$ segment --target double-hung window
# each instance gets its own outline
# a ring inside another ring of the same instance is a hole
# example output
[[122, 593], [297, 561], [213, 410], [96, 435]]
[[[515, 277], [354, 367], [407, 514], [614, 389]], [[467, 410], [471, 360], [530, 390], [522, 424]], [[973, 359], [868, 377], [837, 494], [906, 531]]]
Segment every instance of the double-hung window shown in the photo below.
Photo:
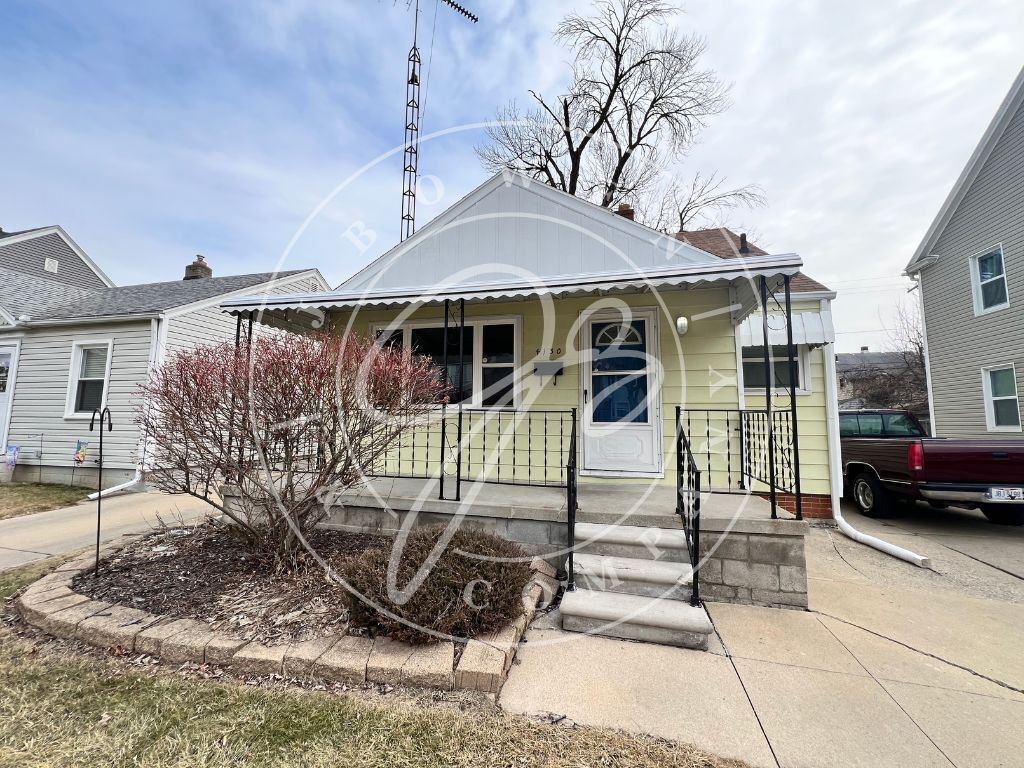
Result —
[[985, 404], [987, 428], [991, 431], [1021, 431], [1021, 421], [1015, 367], [1009, 366], [983, 369], [983, 388]]
[[[487, 320], [467, 319], [462, 335], [462, 355], [460, 360], [460, 328], [449, 326], [446, 343], [444, 326], [440, 324], [413, 323], [402, 327], [378, 331], [378, 338], [382, 344], [401, 347], [416, 355], [426, 356], [441, 369], [447, 361], [447, 380], [452, 382], [453, 390], [450, 402], [483, 407], [514, 407], [516, 400], [516, 370], [519, 356], [518, 323], [515, 319]], [[459, 379], [460, 367], [462, 371], [461, 383]]]
[[[766, 385], [766, 370], [764, 362], [764, 346], [743, 347], [742, 353], [743, 387], [755, 393], [759, 391], [763, 393]], [[769, 352], [773, 390], [788, 390], [790, 386], [790, 373], [787, 345], [772, 345]], [[797, 391], [803, 393], [809, 390], [806, 380], [806, 347], [794, 344], [796, 378], [795, 387]]]
[[66, 417], [90, 417], [95, 409], [102, 409], [105, 405], [109, 380], [110, 360], [112, 342], [106, 340], [91, 342], [77, 342], [73, 345], [68, 396], [66, 412]]
[[1009, 303], [1002, 247], [999, 246], [991, 250], [971, 257], [970, 262], [974, 308], [976, 316], [1008, 307]]

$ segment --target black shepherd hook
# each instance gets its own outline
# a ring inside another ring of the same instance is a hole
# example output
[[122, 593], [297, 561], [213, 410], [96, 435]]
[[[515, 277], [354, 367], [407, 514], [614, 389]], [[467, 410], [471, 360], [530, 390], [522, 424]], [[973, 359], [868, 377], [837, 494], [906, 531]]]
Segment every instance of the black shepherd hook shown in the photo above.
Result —
[[112, 421], [109, 407], [105, 407], [101, 410], [95, 408], [90, 421], [89, 430], [93, 432], [97, 416], [99, 416], [99, 448], [98, 471], [97, 516], [96, 552], [94, 577], [98, 577], [101, 528], [101, 511], [103, 484], [103, 422], [106, 418], [108, 432], [112, 431]]

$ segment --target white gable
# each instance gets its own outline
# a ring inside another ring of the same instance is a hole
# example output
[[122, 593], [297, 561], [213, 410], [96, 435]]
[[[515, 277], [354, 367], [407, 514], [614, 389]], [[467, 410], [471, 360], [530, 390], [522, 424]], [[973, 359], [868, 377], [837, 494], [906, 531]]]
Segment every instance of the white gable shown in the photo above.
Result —
[[721, 259], [600, 207], [514, 173], [496, 175], [426, 225], [410, 239], [389, 251], [341, 285], [339, 290], [415, 288], [445, 282], [451, 286], [517, 281], [544, 282], [557, 278], [594, 276], [702, 264], [721, 264]]

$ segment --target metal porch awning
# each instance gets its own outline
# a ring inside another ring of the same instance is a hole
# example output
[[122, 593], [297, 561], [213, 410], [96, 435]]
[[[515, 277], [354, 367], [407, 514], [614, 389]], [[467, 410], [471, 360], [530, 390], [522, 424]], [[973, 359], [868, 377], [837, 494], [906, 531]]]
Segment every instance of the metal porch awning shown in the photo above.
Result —
[[[830, 311], [821, 312], [793, 312], [792, 317], [793, 343], [799, 345], [819, 346], [835, 341], [835, 334]], [[750, 315], [744, 320], [738, 330], [742, 345], [746, 347], [761, 346], [765, 343], [761, 315]], [[768, 335], [770, 345], [787, 345], [786, 319], [784, 315], [770, 313], [768, 317], [769, 330]]]
[[320, 315], [334, 311], [349, 311], [361, 309], [396, 309], [411, 306], [436, 306], [448, 301], [464, 300], [467, 304], [526, 300], [547, 297], [554, 298], [728, 285], [734, 290], [730, 313], [737, 324], [758, 307], [756, 280], [761, 277], [767, 278], [772, 290], [780, 288], [784, 276], [798, 273], [803, 261], [793, 253], [786, 255], [723, 260], [713, 263], [678, 266], [655, 270], [558, 276], [541, 280], [429, 286], [382, 290], [370, 288], [351, 291], [241, 297], [227, 300], [220, 305], [223, 310], [234, 315], [255, 315], [259, 322], [274, 325], [291, 325], [303, 316]]

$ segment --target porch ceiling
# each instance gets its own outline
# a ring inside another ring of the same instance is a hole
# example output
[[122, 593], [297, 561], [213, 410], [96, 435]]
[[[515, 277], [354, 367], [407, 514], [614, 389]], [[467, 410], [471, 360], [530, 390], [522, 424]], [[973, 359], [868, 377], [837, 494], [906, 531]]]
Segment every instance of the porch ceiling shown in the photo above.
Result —
[[527, 281], [429, 286], [384, 290], [362, 289], [358, 291], [243, 297], [225, 301], [220, 307], [232, 315], [256, 314], [260, 322], [281, 327], [309, 324], [303, 320], [319, 317], [330, 311], [361, 309], [396, 309], [409, 306], [435, 306], [447, 300], [464, 300], [468, 303], [486, 303], [504, 301], [519, 301], [545, 297], [555, 298], [642, 292], [671, 288], [695, 288], [728, 285], [735, 291], [731, 310], [733, 322], [738, 323], [757, 308], [759, 299], [753, 278], [764, 276], [769, 279], [769, 290], [774, 291], [781, 286], [783, 276], [797, 274], [803, 261], [794, 254], [745, 259], [741, 264], [733, 260], [722, 260], [721, 264], [679, 266], [657, 270], [565, 276], [536, 283]]

